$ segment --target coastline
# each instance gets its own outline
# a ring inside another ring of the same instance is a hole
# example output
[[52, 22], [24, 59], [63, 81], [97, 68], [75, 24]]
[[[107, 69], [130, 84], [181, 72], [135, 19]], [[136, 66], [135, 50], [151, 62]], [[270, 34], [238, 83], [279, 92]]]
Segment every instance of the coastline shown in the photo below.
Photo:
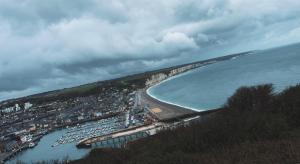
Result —
[[150, 93], [149, 94], [149, 89], [151, 88], [147, 88], [146, 91], [145, 91], [148, 96], [154, 99], [163, 103], [165, 103], [170, 105], [177, 106], [181, 108], [186, 108], [184, 109], [191, 110], [197, 112], [202, 112], [210, 110], [211, 109], [198, 109], [191, 107], [186, 106], [177, 104], [175, 103], [169, 102], [158, 98]]
[[154, 99], [163, 103], [174, 106], [182, 108], [187, 110], [191, 110], [195, 112], [204, 112], [204, 113], [220, 109], [218, 108], [213, 108], [209, 109], [207, 108], [203, 108], [201, 109], [184, 105], [182, 105], [175, 103], [169, 101], [163, 100], [154, 95], [150, 93], [150, 89], [156, 86], [169, 81], [173, 79], [178, 78], [187, 74], [193, 73], [195, 71], [199, 69], [201, 69], [206, 67], [209, 65], [225, 61], [231, 60], [235, 60], [242, 56], [246, 55], [250, 55], [255, 52], [248, 52], [242, 55], [236, 55], [227, 59], [223, 60], [220, 61], [216, 60], [214, 62], [202, 65], [178, 74], [167, 78], [149, 87], [146, 87], [145, 90], [146, 94], [153, 99]]
[[142, 106], [146, 106], [151, 113], [160, 121], [168, 120], [173, 119], [184, 116], [194, 114], [200, 113], [197, 111], [193, 110], [176, 105], [175, 105], [161, 101], [158, 99], [154, 98], [147, 94], [147, 93], [146, 89], [144, 89], [139, 91], [141, 96], [141, 104]]
[[215, 110], [213, 109], [199, 109], [187, 106], [182, 105], [167, 101], [160, 99], [152, 94], [151, 94], [149, 90], [151, 89], [151, 88], [166, 82], [172, 80], [172, 79], [180, 77], [193, 72], [197, 70], [198, 69], [206, 67], [208, 65], [204, 65], [199, 67], [198, 67], [187, 71], [165, 79], [158, 83], [152, 86], [145, 88], [145, 91], [147, 95], [153, 99], [154, 99], [161, 102], [162, 103], [164, 103], [170, 105], [175, 106], [186, 109], [187, 110], [191, 110], [195, 112], [203, 112], [211, 110]]
[[149, 111], [157, 118], [161, 121], [166, 120], [175, 119], [177, 118], [195, 114], [204, 113], [210, 112], [216, 110], [214, 109], [199, 109], [182, 105], [171, 102], [166, 101], [158, 98], [152, 94], [151, 94], [149, 89], [156, 86], [166, 82], [175, 78], [177, 78], [190, 73], [198, 69], [205, 67], [205, 64], [204, 66], [198, 67], [176, 75], [169, 77], [154, 85], [137, 91], [141, 98], [141, 105], [143, 106], [147, 106]]

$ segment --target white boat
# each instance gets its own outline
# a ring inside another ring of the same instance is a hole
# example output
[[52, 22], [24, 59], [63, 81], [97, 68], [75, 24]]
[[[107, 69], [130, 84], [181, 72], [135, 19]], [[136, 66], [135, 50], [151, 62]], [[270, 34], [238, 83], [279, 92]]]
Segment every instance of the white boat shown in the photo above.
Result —
[[29, 144], [29, 148], [32, 148], [36, 146], [37, 145], [33, 142], [30, 142]]
[[54, 147], [55, 147], [59, 145], [60, 144], [56, 142], [51, 146]]

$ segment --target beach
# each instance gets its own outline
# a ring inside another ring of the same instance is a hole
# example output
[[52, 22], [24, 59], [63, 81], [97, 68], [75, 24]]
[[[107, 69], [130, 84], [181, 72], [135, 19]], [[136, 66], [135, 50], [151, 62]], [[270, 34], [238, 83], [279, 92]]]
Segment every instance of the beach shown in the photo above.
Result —
[[148, 106], [150, 110], [148, 110], [160, 120], [166, 120], [184, 116], [187, 115], [199, 113], [195, 111], [187, 108], [186, 108], [171, 104], [166, 103], [152, 97], [147, 93], [146, 89], [144, 89], [138, 91], [140, 95], [140, 102], [142, 106]]

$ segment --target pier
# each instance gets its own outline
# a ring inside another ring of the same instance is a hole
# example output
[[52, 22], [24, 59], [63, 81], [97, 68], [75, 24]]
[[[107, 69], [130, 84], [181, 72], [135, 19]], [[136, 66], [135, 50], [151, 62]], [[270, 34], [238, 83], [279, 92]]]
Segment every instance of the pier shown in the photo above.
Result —
[[146, 125], [135, 127], [130, 128], [118, 131], [110, 134], [99, 136], [84, 139], [80, 141], [76, 144], [77, 148], [89, 148], [93, 146], [100, 147], [119, 147], [126, 146], [126, 143], [138, 139], [157, 134], [160, 131], [168, 129], [173, 129], [182, 126], [186, 126], [188, 125], [192, 122], [197, 122], [202, 120], [203, 118], [199, 115], [194, 115], [196, 114], [187, 117], [179, 118], [175, 121], [167, 122], [157, 122], [147, 125]]
[[130, 141], [156, 134], [156, 133], [164, 128], [164, 125], [161, 123], [155, 123], [153, 124], [136, 127], [131, 128], [113, 133], [111, 134], [100, 136], [89, 138], [84, 139], [78, 142], [76, 146], [79, 148], [90, 147], [94, 144], [94, 145], [99, 146], [103, 146], [112, 145], [112, 147], [120, 147], [126, 143]]

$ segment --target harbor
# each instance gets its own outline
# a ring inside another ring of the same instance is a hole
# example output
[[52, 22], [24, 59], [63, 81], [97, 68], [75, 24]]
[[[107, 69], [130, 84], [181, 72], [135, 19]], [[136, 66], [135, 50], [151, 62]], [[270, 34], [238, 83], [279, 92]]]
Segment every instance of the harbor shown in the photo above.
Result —
[[[167, 122], [153, 122], [152, 124], [137, 126], [118, 131], [115, 132], [110, 134], [97, 136], [89, 138], [86, 138], [78, 142], [76, 145], [79, 149], [80, 148], [103, 147], [125, 147], [127, 143], [138, 139], [154, 135], [164, 130], [170, 130], [183, 126], [187, 126], [191, 124], [193, 122], [198, 122], [202, 120], [203, 120], [203, 113], [195, 113], [192, 115], [179, 117], [175, 120], [177, 121]], [[209, 113], [204, 113], [207, 114]]]
[[129, 141], [140, 138], [144, 136], [148, 136], [156, 134], [157, 132], [163, 128], [163, 125], [159, 123], [155, 123], [157, 124], [146, 125], [137, 127], [133, 127], [128, 129], [123, 130], [113, 133], [107, 135], [97, 136], [91, 138], [87, 138], [82, 140], [78, 142], [76, 146], [79, 148], [91, 147], [93, 145], [92, 144], [108, 145], [105, 143], [113, 143], [113, 145], [120, 145], [121, 148], [122, 144], [126, 144]]
[[69, 130], [64, 134], [53, 144], [52, 143], [52, 147], [58, 146], [62, 144], [71, 143], [76, 142], [83, 139], [87, 137], [93, 137], [105, 134], [108, 134], [114, 131], [125, 128], [124, 122], [124, 118], [122, 118], [119, 116], [115, 117], [111, 118], [105, 119], [90, 123], [87, 123], [83, 125], [79, 125], [74, 127], [66, 128]]

